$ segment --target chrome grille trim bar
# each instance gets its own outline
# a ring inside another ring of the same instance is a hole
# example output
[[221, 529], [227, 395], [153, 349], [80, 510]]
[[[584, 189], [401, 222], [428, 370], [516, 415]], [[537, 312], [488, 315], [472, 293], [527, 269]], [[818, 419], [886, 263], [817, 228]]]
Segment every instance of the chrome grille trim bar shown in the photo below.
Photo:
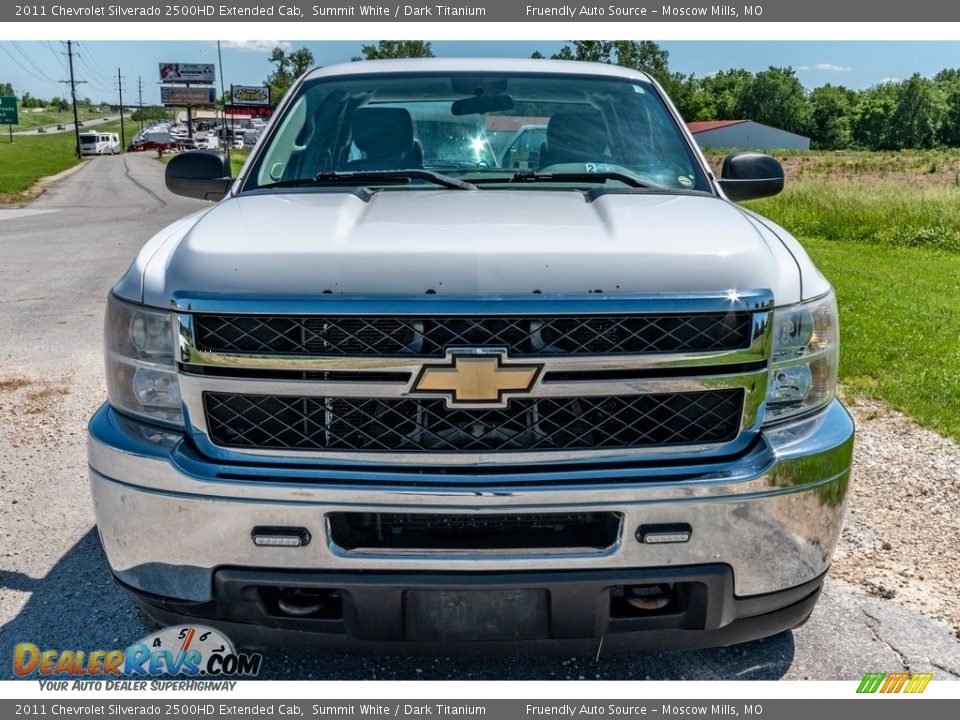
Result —
[[[765, 368], [771, 353], [773, 298], [768, 290], [739, 293], [686, 296], [627, 296], [604, 294], [577, 296], [536, 295], [502, 298], [439, 298], [435, 296], [363, 298], [334, 296], [329, 299], [304, 301], [204, 299], [176, 299], [173, 304], [180, 312], [176, 315], [180, 390], [190, 434], [203, 454], [223, 460], [313, 459], [346, 464], [385, 463], [449, 466], [506, 462], [517, 464], [616, 458], [633, 459], [718, 455], [746, 448], [761, 427], [769, 371]], [[197, 351], [192, 312], [287, 314], [445, 315], [568, 314], [714, 312], [752, 310], [751, 341], [749, 347], [731, 351], [629, 355], [547, 355], [523, 359], [544, 365], [540, 378], [553, 372], [586, 373], [613, 370], [661, 371], [669, 376], [638, 379], [538, 381], [526, 398], [590, 397], [743, 388], [744, 398], [740, 437], [727, 443], [627, 449], [610, 448], [574, 450], [506, 451], [491, 453], [364, 452], [227, 448], [216, 445], [209, 438], [203, 402], [204, 391], [243, 394], [368, 398], [408, 398], [417, 374], [424, 362], [436, 363], [436, 358], [254, 355]], [[357, 381], [339, 381], [229, 377], [201, 374], [205, 367], [263, 371], [356, 372]], [[362, 373], [407, 372], [411, 378], [405, 382], [364, 381]], [[764, 367], [743, 372], [735, 366], [759, 363]], [[717, 374], [703, 374], [704, 368], [717, 366]], [[683, 373], [685, 368], [697, 368], [696, 375]]]

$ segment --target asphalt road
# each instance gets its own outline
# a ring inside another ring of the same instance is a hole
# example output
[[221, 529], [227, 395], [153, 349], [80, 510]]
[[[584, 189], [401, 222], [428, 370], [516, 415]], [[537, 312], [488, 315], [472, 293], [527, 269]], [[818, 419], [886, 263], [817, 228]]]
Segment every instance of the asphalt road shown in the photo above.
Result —
[[[170, 195], [162, 186], [162, 166], [151, 156], [139, 154], [96, 158], [46, 192], [28, 207], [0, 211], [0, 432], [0, 677], [11, 677], [12, 646], [29, 640], [42, 648], [108, 649], [125, 646], [143, 635], [126, 595], [111, 582], [96, 533], [86, 473], [84, 423], [105, 397], [101, 352], [102, 318], [107, 291], [151, 234], [202, 204]], [[265, 655], [264, 677], [334, 679], [815, 679], [858, 680], [865, 672], [927, 671], [939, 678], [960, 677], [960, 643], [947, 626], [930, 620], [917, 611], [872, 597], [837, 581], [829, 581], [812, 619], [802, 629], [733, 648], [669, 653], [639, 653], [629, 657], [473, 658], [403, 658], [346, 656], [275, 650]], [[150, 542], [177, 543], [177, 538], [158, 537]]]

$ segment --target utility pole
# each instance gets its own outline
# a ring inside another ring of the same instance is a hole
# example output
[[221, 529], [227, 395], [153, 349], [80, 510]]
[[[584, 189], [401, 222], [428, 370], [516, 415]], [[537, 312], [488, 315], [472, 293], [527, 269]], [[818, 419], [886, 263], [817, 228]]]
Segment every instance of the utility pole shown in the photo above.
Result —
[[118, 66], [118, 74], [117, 79], [119, 96], [120, 112], [121, 134], [121, 153], [126, 149], [124, 119], [124, 109], [122, 92], [123, 88], [122, 83], [121, 70]]
[[75, 141], [75, 153], [77, 158], [81, 157], [80, 150], [79, 127], [79, 121], [76, 97], [76, 84], [80, 84], [87, 81], [75, 81], [73, 60], [72, 41], [66, 41], [69, 66], [70, 79], [59, 81], [70, 85], [74, 121]]
[[[217, 46], [221, 92], [222, 118], [222, 130], [221, 135], [226, 135], [226, 99], [224, 87], [224, 80], [221, 49], [221, 44], [218, 39]], [[230, 162], [230, 158], [233, 141], [233, 137], [232, 116], [231, 117], [231, 131], [229, 140], [226, 144], [226, 155], [229, 167]]]
[[142, 77], [138, 77], [139, 104], [140, 122], [140, 131], [142, 136], [143, 130], [144, 112], [143, 108], [142, 91]]

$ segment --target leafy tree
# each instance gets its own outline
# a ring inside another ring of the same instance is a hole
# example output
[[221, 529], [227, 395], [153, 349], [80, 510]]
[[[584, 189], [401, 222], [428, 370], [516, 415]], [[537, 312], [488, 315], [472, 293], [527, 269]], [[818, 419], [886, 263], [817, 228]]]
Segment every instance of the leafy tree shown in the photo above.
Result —
[[941, 85], [946, 108], [944, 112], [939, 131], [939, 140], [945, 145], [952, 147], [960, 147], [960, 80], [954, 82]]
[[897, 148], [931, 148], [937, 145], [938, 137], [941, 121], [946, 111], [946, 107], [942, 91], [934, 82], [916, 74], [899, 85], [896, 108], [890, 120]]
[[700, 84], [708, 103], [706, 114], [700, 119], [716, 119], [721, 120], [746, 119], [739, 114], [743, 98], [754, 79], [752, 72], [742, 69], [731, 69], [726, 71], [721, 71], [702, 79]]
[[362, 57], [354, 57], [353, 61], [385, 59], [410, 58], [434, 58], [431, 42], [413, 40], [411, 41], [380, 41], [375, 45], [361, 45]]
[[898, 98], [898, 88], [895, 82], [887, 82], [860, 92], [854, 112], [852, 129], [854, 142], [857, 146], [865, 149], [882, 150], [895, 149], [897, 145], [891, 126], [891, 119], [897, 106]]
[[268, 61], [276, 65], [275, 69], [268, 77], [267, 82], [271, 88], [271, 96], [274, 103], [278, 103], [290, 88], [294, 81], [314, 65], [314, 57], [310, 50], [305, 47], [286, 53], [282, 47], [276, 46], [272, 52]]
[[14, 88], [10, 82], [6, 82], [4, 83], [0, 83], [0, 97], [4, 97], [15, 96]]
[[[560, 60], [570, 60], [620, 65], [647, 72], [661, 81], [669, 77], [668, 52], [652, 41], [597, 41], [573, 40], [568, 45], [564, 45], [559, 52], [551, 55], [551, 59]], [[543, 58], [543, 54], [536, 50], [531, 57], [536, 58]]]
[[811, 109], [805, 90], [792, 68], [771, 67], [766, 70], [757, 73], [740, 98], [737, 109], [741, 117], [804, 135], [810, 131]]
[[141, 119], [147, 121], [169, 119], [169, 115], [167, 109], [162, 106], [144, 106], [142, 113], [139, 108], [133, 111], [132, 116], [132, 121], [139, 122]]
[[858, 93], [844, 87], [827, 84], [812, 91], [810, 95], [810, 102], [812, 110], [812, 140], [819, 149], [842, 149], [851, 147], [853, 143], [852, 125], [854, 109]]

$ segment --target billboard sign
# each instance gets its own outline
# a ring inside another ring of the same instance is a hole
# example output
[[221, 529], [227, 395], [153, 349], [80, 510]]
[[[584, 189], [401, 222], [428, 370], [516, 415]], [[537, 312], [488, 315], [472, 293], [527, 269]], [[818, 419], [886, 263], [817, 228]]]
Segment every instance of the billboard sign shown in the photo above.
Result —
[[232, 104], [236, 106], [265, 107], [270, 107], [270, 88], [266, 86], [253, 86], [231, 85], [231, 94]]
[[7, 124], [12, 125], [19, 124], [16, 97], [0, 97], [0, 124]]
[[160, 63], [160, 81], [166, 83], [187, 83], [210, 84], [215, 83], [215, 64], [185, 63]]
[[177, 106], [181, 107], [194, 106], [210, 107], [216, 105], [216, 92], [214, 87], [195, 87], [161, 86], [161, 103], [165, 106]]
[[274, 111], [273, 108], [265, 107], [242, 106], [232, 105], [225, 105], [224, 112], [228, 115], [242, 116], [259, 117], [271, 117]]

